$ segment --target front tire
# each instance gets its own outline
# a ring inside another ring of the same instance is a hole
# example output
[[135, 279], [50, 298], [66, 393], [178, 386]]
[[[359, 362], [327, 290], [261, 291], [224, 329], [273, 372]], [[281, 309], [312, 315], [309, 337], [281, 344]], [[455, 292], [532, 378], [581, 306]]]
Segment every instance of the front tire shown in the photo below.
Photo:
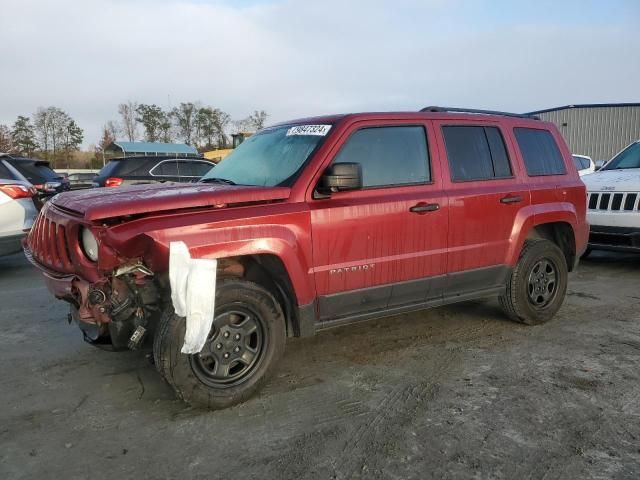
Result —
[[215, 409], [225, 408], [245, 401], [257, 391], [274, 370], [277, 362], [284, 352], [286, 335], [284, 315], [280, 306], [271, 293], [261, 286], [254, 283], [238, 279], [225, 279], [217, 281], [215, 315], [211, 331], [200, 354], [190, 355], [180, 353], [184, 338], [186, 325], [185, 318], [177, 316], [171, 305], [166, 309], [160, 322], [154, 341], [154, 358], [157, 369], [181, 399], [194, 406]]
[[568, 272], [567, 263], [563, 253], [555, 244], [547, 240], [527, 240], [523, 248], [519, 260], [511, 275], [505, 294], [500, 297], [500, 302], [505, 312], [512, 320], [529, 325], [542, 324], [552, 319], [562, 305], [566, 292], [568, 279]]

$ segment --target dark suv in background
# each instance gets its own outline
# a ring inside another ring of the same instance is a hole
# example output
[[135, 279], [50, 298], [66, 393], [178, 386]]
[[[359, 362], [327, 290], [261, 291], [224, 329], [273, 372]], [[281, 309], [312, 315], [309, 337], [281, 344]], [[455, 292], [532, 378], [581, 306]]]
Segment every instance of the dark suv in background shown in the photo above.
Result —
[[61, 192], [70, 190], [70, 184], [67, 178], [55, 172], [50, 166], [49, 162], [41, 160], [11, 155], [4, 155], [2, 158], [10, 164], [24, 176], [36, 189], [40, 197], [49, 197]]
[[201, 158], [177, 158], [169, 156], [138, 156], [112, 159], [104, 166], [92, 182], [93, 187], [115, 187], [128, 185], [170, 182], [180, 182], [185, 183], [196, 182], [215, 165], [209, 161]]

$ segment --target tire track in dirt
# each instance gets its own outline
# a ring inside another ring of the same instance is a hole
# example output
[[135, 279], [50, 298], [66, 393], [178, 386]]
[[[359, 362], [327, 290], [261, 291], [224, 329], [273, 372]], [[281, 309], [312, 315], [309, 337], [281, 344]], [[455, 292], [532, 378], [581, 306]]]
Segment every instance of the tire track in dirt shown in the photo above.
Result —
[[396, 385], [377, 405], [354, 432], [345, 440], [341, 456], [332, 464], [336, 479], [351, 478], [357, 474], [358, 469], [365, 470], [374, 465], [379, 457], [375, 451], [380, 443], [380, 439], [384, 439], [385, 443], [390, 443], [405, 435], [404, 426], [414, 418], [417, 411], [436, 395], [441, 380], [455, 369], [454, 357], [457, 355], [450, 350], [448, 355], [442, 356], [434, 367], [429, 380], [413, 383], [418, 377], [411, 377]]

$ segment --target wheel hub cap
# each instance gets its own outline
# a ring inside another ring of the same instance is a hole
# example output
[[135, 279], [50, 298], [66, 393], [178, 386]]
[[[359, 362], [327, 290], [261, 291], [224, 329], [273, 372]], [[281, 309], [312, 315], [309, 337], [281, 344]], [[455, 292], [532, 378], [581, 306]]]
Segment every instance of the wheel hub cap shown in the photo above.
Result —
[[192, 369], [198, 378], [205, 383], [214, 386], [229, 386], [242, 380], [251, 373], [263, 351], [264, 337], [262, 325], [257, 316], [247, 310], [239, 308], [218, 314], [215, 318], [205, 345], [200, 353], [191, 356]]
[[554, 263], [550, 259], [543, 258], [535, 263], [531, 269], [527, 285], [529, 301], [535, 306], [539, 308], [546, 307], [554, 299], [557, 289], [557, 269]]

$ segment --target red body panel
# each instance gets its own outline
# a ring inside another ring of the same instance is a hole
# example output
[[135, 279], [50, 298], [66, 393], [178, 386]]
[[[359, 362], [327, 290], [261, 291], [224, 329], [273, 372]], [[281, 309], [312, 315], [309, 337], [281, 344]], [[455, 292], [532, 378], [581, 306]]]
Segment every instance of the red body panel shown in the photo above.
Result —
[[[314, 123], [335, 122], [325, 142], [317, 150], [291, 188], [234, 187], [209, 184], [149, 185], [61, 194], [43, 214], [49, 222], [64, 226], [70, 259], [60, 258], [50, 264], [42, 242], [51, 236], [47, 222], [40, 222], [31, 234], [28, 245], [38, 263], [51, 274], [74, 275], [94, 283], [127, 259], [140, 257], [156, 273], [167, 270], [169, 245], [171, 241], [184, 241], [195, 258], [220, 258], [243, 255], [270, 254], [280, 257], [289, 275], [299, 305], [307, 305], [319, 296], [499, 265], [514, 265], [529, 231], [539, 223], [566, 222], [574, 231], [576, 253], [586, 248], [587, 234], [585, 188], [574, 169], [568, 149], [554, 125], [539, 121], [495, 116], [442, 113], [370, 113], [312, 119]], [[427, 131], [432, 181], [428, 184], [333, 193], [330, 198], [315, 199], [313, 193], [320, 177], [350, 133], [363, 125], [423, 125]], [[450, 123], [499, 126], [505, 140], [514, 176], [508, 179], [457, 183], [451, 181], [441, 127]], [[567, 175], [528, 177], [512, 131], [515, 126], [552, 130], [567, 165]], [[100, 261], [96, 265], [85, 258], [77, 241], [80, 224], [91, 228], [100, 241]], [[410, 207], [422, 202], [439, 205], [439, 209], [423, 215], [409, 212]], [[500, 200], [509, 194], [523, 197], [519, 203], [504, 204]]]

